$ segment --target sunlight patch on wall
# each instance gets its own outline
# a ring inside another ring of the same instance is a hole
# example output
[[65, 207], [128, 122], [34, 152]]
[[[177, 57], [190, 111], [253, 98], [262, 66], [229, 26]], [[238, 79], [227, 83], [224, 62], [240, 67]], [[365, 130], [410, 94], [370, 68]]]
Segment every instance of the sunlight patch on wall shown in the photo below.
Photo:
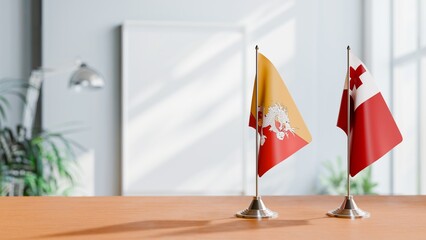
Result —
[[294, 5], [294, 1], [292, 0], [283, 1], [269, 1], [259, 4], [258, 8], [252, 13], [244, 19], [239, 22], [246, 26], [248, 31], [251, 32], [257, 29], [264, 27], [268, 27], [268, 23], [272, 21], [281, 15], [287, 14], [287, 13]]
[[202, 44], [192, 51], [187, 52], [187, 56], [178, 63], [176, 67], [174, 67], [173, 74], [172, 76], [177, 79], [185, 76], [190, 74], [204, 64], [208, 63], [211, 59], [217, 57], [218, 54], [228, 51], [235, 52], [237, 47], [241, 47], [242, 37], [242, 33], [235, 33], [229, 32], [227, 33], [220, 33], [214, 34]]

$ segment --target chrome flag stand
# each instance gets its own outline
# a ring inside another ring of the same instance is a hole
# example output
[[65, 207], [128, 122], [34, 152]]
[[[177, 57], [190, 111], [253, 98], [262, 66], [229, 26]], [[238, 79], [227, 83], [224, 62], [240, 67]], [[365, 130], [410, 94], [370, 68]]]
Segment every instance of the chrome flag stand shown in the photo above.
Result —
[[348, 218], [354, 219], [355, 218], [367, 218], [371, 215], [369, 213], [362, 210], [357, 206], [353, 198], [353, 196], [348, 194], [345, 198], [341, 206], [333, 211], [330, 211], [326, 214], [331, 217]]
[[348, 106], [347, 107], [348, 111], [347, 124], [347, 137], [348, 135], [347, 142], [347, 194], [341, 206], [334, 210], [328, 212], [327, 215], [331, 217], [348, 218], [354, 219], [357, 218], [367, 218], [371, 215], [369, 213], [362, 210], [357, 206], [354, 200], [352, 195], [350, 195], [350, 137], [350, 90], [349, 85], [350, 75], [349, 68], [350, 70], [349, 56], [350, 52], [350, 48], [348, 45], [347, 50], [347, 88], [348, 86], [347, 102]]
[[[254, 218], [258, 219], [267, 218], [274, 218], [278, 216], [278, 214], [268, 209], [263, 202], [260, 197], [258, 191], [258, 183], [259, 179], [258, 170], [258, 165], [259, 141], [258, 130], [259, 126], [258, 122], [258, 114], [256, 114], [256, 133], [255, 131], [256, 137], [256, 196], [254, 196], [252, 201], [248, 208], [244, 210], [237, 213], [235, 217], [246, 218]], [[256, 73], [255, 77], [256, 85], [256, 106], [258, 106], [258, 48], [257, 44], [255, 48], [256, 52]]]
[[265, 206], [260, 196], [256, 195], [253, 199], [249, 207], [246, 209], [237, 213], [236, 216], [242, 218], [255, 218], [259, 219], [264, 218], [274, 218], [278, 216], [278, 214], [277, 213], [270, 210]]

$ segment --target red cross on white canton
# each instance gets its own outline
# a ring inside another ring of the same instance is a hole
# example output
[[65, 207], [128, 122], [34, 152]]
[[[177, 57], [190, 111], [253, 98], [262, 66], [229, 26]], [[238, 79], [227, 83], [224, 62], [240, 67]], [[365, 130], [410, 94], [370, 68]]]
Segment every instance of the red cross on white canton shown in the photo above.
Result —
[[356, 70], [352, 67], [350, 67], [350, 89], [353, 90], [354, 86], [357, 90], [363, 83], [360, 78], [361, 75], [366, 71], [362, 64], [360, 64], [356, 69]]

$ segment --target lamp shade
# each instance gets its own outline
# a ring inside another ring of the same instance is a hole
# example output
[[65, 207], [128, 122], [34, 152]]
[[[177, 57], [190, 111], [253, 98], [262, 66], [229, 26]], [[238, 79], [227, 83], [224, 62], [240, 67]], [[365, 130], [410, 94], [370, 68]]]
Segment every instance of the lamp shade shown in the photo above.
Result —
[[82, 63], [78, 68], [72, 75], [70, 79], [69, 85], [71, 88], [78, 89], [82, 88], [95, 89], [99, 89], [103, 87], [104, 85], [104, 80], [102, 76], [96, 71], [88, 66], [84, 63]]

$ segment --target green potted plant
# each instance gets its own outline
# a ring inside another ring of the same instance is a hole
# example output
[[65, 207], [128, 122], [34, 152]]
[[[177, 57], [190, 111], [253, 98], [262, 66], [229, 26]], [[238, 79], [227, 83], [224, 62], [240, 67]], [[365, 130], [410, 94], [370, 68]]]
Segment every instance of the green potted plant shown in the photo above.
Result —
[[32, 86], [15, 80], [2, 80], [0, 83], [0, 188], [0, 195], [7, 196], [30, 196], [53, 195], [67, 195], [75, 184], [75, 178], [73, 172], [73, 168], [77, 167], [74, 149], [82, 147], [65, 136], [66, 131], [58, 132], [42, 131], [30, 137], [26, 133], [31, 130], [19, 125], [14, 130], [6, 126], [4, 123], [7, 117], [7, 111], [10, 107], [9, 96], [14, 96], [19, 98], [25, 103], [25, 96], [24, 91]]
[[[324, 163], [324, 167], [326, 171], [325, 174], [320, 177], [321, 187], [319, 193], [323, 194], [342, 195], [346, 194], [347, 169], [343, 166], [342, 159], [338, 156], [335, 162], [328, 161]], [[361, 172], [351, 179], [350, 183], [351, 193], [355, 195], [367, 195], [376, 194], [375, 189], [378, 185], [378, 183], [374, 182], [372, 178], [372, 171], [371, 167], [367, 167], [366, 169]]]

